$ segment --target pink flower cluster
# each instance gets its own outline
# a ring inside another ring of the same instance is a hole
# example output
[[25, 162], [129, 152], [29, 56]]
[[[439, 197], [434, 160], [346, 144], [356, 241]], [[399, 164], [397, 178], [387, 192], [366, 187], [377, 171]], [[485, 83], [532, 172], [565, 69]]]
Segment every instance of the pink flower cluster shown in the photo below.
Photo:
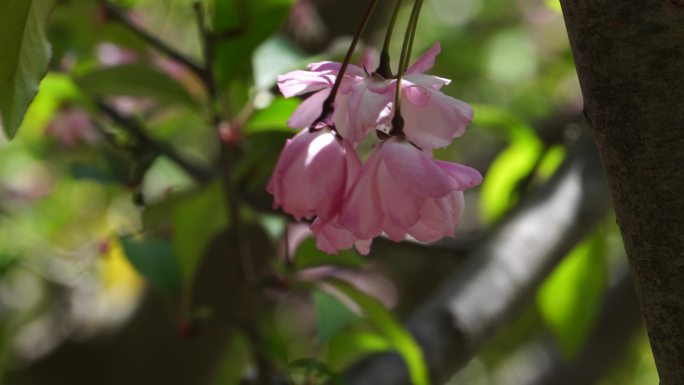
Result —
[[[383, 234], [395, 241], [400, 241], [409, 235], [421, 242], [431, 242], [453, 234], [463, 212], [463, 191], [480, 183], [482, 178], [478, 171], [463, 165], [432, 159], [432, 149], [449, 145], [453, 139], [463, 134], [472, 120], [473, 112], [468, 104], [443, 94], [440, 90], [449, 80], [425, 74], [433, 65], [441, 46], [436, 44], [408, 69], [399, 85], [396, 78], [385, 79], [375, 74], [370, 75], [360, 67], [349, 65], [336, 96], [331, 118], [321, 123], [315, 123], [336, 80], [341, 64], [329, 62], [311, 64], [308, 71], [294, 71], [278, 77], [279, 89], [287, 97], [315, 92], [299, 106], [288, 122], [291, 127], [304, 129], [286, 143], [266, 189], [275, 197], [274, 205], [297, 218], [315, 219], [310, 227], [316, 237], [318, 248], [330, 254], [354, 246], [363, 254], [368, 254], [373, 238]], [[363, 165], [354, 147], [374, 130], [385, 132]], [[401, 87], [401, 115], [404, 121], [403, 135], [389, 136], [394, 112], [394, 97], [397, 86]]]

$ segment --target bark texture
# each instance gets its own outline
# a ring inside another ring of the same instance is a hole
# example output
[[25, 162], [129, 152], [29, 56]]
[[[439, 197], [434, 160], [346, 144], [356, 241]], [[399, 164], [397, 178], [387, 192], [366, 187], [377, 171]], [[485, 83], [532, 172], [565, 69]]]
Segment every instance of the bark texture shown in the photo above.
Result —
[[614, 203], [662, 385], [684, 385], [684, 172], [681, 168], [684, 164], [684, 0], [643, 0], [635, 1], [591, 0], [561, 0], [565, 19], [584, 98], [586, 116], [592, 128], [606, 171]]

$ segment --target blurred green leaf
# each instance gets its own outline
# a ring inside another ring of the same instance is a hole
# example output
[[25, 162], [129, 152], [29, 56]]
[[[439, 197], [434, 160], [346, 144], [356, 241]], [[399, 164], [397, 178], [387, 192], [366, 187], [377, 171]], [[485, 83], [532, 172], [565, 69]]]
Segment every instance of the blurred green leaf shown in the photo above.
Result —
[[264, 90], [273, 87], [276, 83], [276, 76], [294, 68], [297, 68], [305, 56], [288, 40], [283, 36], [279, 35], [275, 35], [261, 44], [255, 51], [253, 57], [254, 77], [256, 89]]
[[384, 336], [372, 331], [355, 329], [344, 329], [332, 336], [328, 344], [328, 349], [327, 360], [330, 366], [336, 368], [345, 366], [366, 354], [385, 352], [392, 350], [392, 346], [388, 340]]
[[426, 385], [430, 383], [428, 373], [420, 346], [416, 342], [411, 335], [394, 316], [393, 314], [374, 298], [356, 288], [347, 282], [332, 278], [327, 278], [326, 282], [347, 296], [361, 307], [367, 320], [373, 324], [388, 340], [392, 346], [402, 357], [407, 365], [412, 383], [416, 385]]
[[299, 101], [295, 99], [276, 98], [267, 108], [255, 112], [246, 123], [243, 128], [243, 133], [248, 135], [260, 132], [275, 131], [281, 131], [291, 133], [296, 132], [287, 126], [286, 122], [299, 105]]
[[313, 300], [318, 318], [318, 340], [323, 343], [340, 330], [358, 320], [360, 317], [350, 310], [336, 298], [322, 290], [318, 289], [313, 292]]
[[200, 190], [184, 196], [182, 199], [178, 200], [172, 212], [173, 233], [172, 240], [173, 247], [178, 257], [184, 283], [191, 283], [196, 271], [210, 241], [222, 230], [228, 225], [227, 211], [224, 193], [219, 182], [215, 182]]
[[[473, 105], [475, 112], [473, 125], [491, 130], [503, 137], [510, 143], [508, 147], [500, 153], [490, 166], [482, 183], [480, 205], [482, 215], [485, 222], [492, 223], [501, 217], [518, 199], [518, 187], [527, 176], [534, 177], [533, 172], [543, 154], [544, 149], [541, 141], [531, 127], [512, 114], [492, 106], [480, 105]], [[562, 161], [564, 152], [553, 151], [543, 172], [554, 171], [559, 164], [554, 162]]]
[[533, 172], [542, 151], [542, 143], [532, 134], [528, 136], [518, 135], [508, 148], [502, 151], [492, 163], [489, 168], [482, 184], [480, 200], [481, 210], [484, 220], [488, 223], [492, 223], [501, 217], [518, 199], [517, 188], [522, 180]]
[[537, 169], [537, 176], [543, 179], [549, 179], [562, 163], [565, 158], [566, 154], [565, 148], [561, 145], [556, 145], [547, 149], [540, 162]]
[[584, 345], [599, 309], [607, 282], [607, 267], [605, 238], [600, 230], [587, 238], [571, 252], [545, 281], [538, 292], [537, 301], [542, 317], [555, 336], [565, 357], [571, 360]]
[[242, 333], [231, 336], [230, 343], [225, 344], [225, 349], [215, 371], [211, 384], [214, 385], [239, 384], [245, 375], [248, 366], [250, 349], [248, 340]]
[[303, 369], [308, 372], [314, 374], [327, 378], [334, 384], [342, 385], [345, 383], [340, 376], [328, 367], [325, 363], [315, 359], [311, 358], [302, 358], [291, 362], [288, 366], [292, 369]]
[[[256, 48], [274, 33], [280, 29], [288, 14], [294, 0], [262, 0], [258, 1], [238, 0], [214, 0], [213, 13], [213, 25], [216, 32], [230, 31], [243, 26], [248, 27], [233, 36], [222, 40], [217, 47], [217, 76], [221, 85], [226, 86], [231, 80], [251, 78], [252, 73], [252, 64], [251, 57]], [[245, 9], [244, 15], [240, 11], [240, 5]], [[240, 56], [242, 60], [236, 60], [236, 55]], [[239, 20], [244, 16], [246, 20]]]
[[28, 107], [38, 90], [39, 83], [47, 71], [51, 53], [49, 45], [45, 35], [44, 26], [53, 4], [53, 0], [3, 0], [0, 4], [0, 51], [2, 55], [0, 62], [0, 111], [2, 115], [2, 124], [6, 134], [10, 139], [14, 136], [22, 121]]
[[194, 100], [183, 86], [164, 73], [144, 63], [134, 63], [118, 66], [94, 69], [74, 79], [80, 88], [89, 94], [97, 96], [124, 96], [149, 97], [170, 103], [195, 104]]
[[514, 141], [519, 137], [527, 137], [535, 132], [531, 127], [516, 116], [509, 112], [494, 106], [478, 104], [471, 104], [474, 111], [474, 116], [472, 125], [491, 130], [497, 133], [510, 141]]
[[562, 10], [561, 5], [559, 0], [544, 0], [545, 5], [550, 9], [551, 9], [559, 13], [560, 15], [562, 12]]
[[181, 279], [180, 267], [171, 245], [168, 241], [159, 239], [143, 238], [139, 238], [128, 236], [118, 238], [128, 259], [138, 272], [154, 287], [167, 296], [172, 297], [176, 295], [180, 287]]
[[307, 238], [299, 245], [295, 254], [294, 262], [296, 269], [302, 269], [320, 266], [336, 266], [354, 268], [359, 268], [364, 267], [367, 261], [359, 254], [352, 250], [342, 250], [336, 255], [331, 255], [321, 251], [316, 247], [315, 238]]

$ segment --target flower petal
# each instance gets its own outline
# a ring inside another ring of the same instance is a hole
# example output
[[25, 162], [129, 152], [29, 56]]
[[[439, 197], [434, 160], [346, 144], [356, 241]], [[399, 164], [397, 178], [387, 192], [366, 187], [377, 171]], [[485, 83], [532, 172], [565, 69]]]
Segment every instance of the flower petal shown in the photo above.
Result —
[[409, 74], [419, 73], [423, 73], [432, 68], [434, 64], [436, 56], [441, 52], [441, 45], [437, 42], [431, 47], [411, 66], [407, 69], [406, 73]]
[[281, 92], [285, 97], [289, 97], [314, 92], [333, 85], [335, 80], [335, 76], [323, 76], [319, 73], [309, 71], [295, 70], [282, 75], [277, 76], [277, 83]]
[[331, 89], [330, 88], [326, 88], [310, 96], [301, 103], [292, 115], [287, 122], [288, 126], [294, 128], [307, 128], [319, 117], [322, 111], [323, 103], [330, 93]]
[[482, 175], [476, 170], [470, 167], [456, 163], [437, 160], [438, 165], [449, 174], [453, 190], [463, 191], [478, 185], [482, 182]]
[[[412, 191], [405, 188], [398, 184], [392, 176], [385, 163], [381, 162], [378, 172], [378, 179], [380, 195], [380, 199], [384, 214], [385, 219], [384, 224], [389, 222], [394, 226], [405, 229], [416, 223], [420, 216], [420, 210], [425, 198], [416, 194]], [[403, 234], [400, 240], [404, 238]], [[386, 232], [387, 230], [383, 224]]]
[[354, 130], [354, 136], [357, 142], [367, 135], [370, 130], [378, 126], [386, 116], [386, 109], [388, 104], [392, 101], [393, 97], [388, 87], [375, 87], [375, 91], [371, 90], [369, 86], [376, 86], [374, 80], [366, 80], [354, 86], [348, 96], [348, 100], [347, 111], [352, 130]]
[[428, 154], [420, 150], [406, 141], [391, 140], [387, 140], [382, 147], [383, 159], [392, 177], [397, 184], [404, 188], [426, 197], [441, 197], [447, 195], [451, 190], [447, 174], [442, 170]]
[[430, 94], [429, 102], [423, 106], [405, 102], [402, 106], [402, 116], [405, 122], [404, 131], [409, 140], [426, 150], [449, 145], [454, 138], [460, 136], [464, 133], [467, 126], [472, 122], [473, 110], [468, 104], [437, 91], [427, 89]]
[[340, 216], [340, 224], [348, 229], [357, 237], [361, 239], [371, 239], [379, 235], [382, 231], [381, 227], [383, 218], [380, 203], [380, 199], [377, 181], [377, 173], [380, 162], [380, 151], [376, 148], [365, 163], [348, 196], [345, 197], [345, 201]]

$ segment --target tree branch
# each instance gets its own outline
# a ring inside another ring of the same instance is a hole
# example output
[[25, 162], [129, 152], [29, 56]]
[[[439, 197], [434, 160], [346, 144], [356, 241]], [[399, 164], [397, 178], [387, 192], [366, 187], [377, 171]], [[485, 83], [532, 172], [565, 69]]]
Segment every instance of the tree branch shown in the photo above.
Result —
[[586, 116], [591, 126], [605, 167], [616, 212], [643, 312], [662, 385], [684, 385], [684, 238], [684, 174], [682, 170], [684, 159], [684, 10], [676, 4], [682, 1], [651, 0], [624, 2], [601, 0], [561, 0], [563, 11], [584, 98]]
[[203, 80], [205, 76], [205, 69], [191, 59], [164, 42], [144, 29], [138, 26], [125, 15], [125, 12], [115, 5], [110, 3], [109, 1], [103, 0], [102, 3], [107, 13], [107, 15], [125, 27], [138, 37], [163, 54], [186, 67]]
[[128, 132], [141, 145], [148, 148], [157, 154], [162, 155], [170, 159], [183, 169], [186, 173], [198, 182], [202, 184], [210, 181], [214, 179], [215, 173], [212, 169], [189, 160], [175, 151], [172, 147], [165, 143], [156, 140], [147, 135], [144, 128], [134, 119], [123, 115], [106, 103], [100, 100], [95, 101], [98, 108], [118, 125]]
[[[538, 286], [559, 261], [605, 216], [609, 204], [598, 157], [586, 134], [573, 149], [570, 156], [551, 180], [510, 215], [471, 256], [463, 269], [447, 280], [443, 287], [409, 318], [407, 325], [421, 346], [434, 383], [444, 382], [468, 361], [488, 339], [500, 330], [521, 311], [533, 296]], [[369, 358], [353, 366], [344, 377], [353, 385], [408, 384], [408, 376], [404, 365], [396, 354], [384, 354]]]

